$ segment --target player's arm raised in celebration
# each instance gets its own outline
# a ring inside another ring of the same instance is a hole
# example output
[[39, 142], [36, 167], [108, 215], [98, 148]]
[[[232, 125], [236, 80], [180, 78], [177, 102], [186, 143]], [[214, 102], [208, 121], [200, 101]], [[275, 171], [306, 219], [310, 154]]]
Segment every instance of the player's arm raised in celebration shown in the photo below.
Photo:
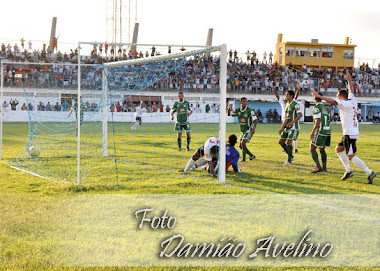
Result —
[[338, 103], [333, 99], [323, 96], [319, 95], [317, 91], [313, 90], [312, 92], [312, 96], [316, 97], [329, 103], [333, 105], [338, 105]]
[[279, 101], [280, 99], [279, 95], [276, 88], [272, 86], [272, 89], [274, 93], [277, 100]]
[[346, 77], [348, 84], [348, 94], [352, 94], [353, 93], [352, 89], [353, 91], [352, 84], [352, 79], [351, 75], [347, 69], [346, 71]]
[[297, 85], [297, 89], [295, 94], [294, 99], [297, 100], [301, 89], [301, 87], [299, 83]]

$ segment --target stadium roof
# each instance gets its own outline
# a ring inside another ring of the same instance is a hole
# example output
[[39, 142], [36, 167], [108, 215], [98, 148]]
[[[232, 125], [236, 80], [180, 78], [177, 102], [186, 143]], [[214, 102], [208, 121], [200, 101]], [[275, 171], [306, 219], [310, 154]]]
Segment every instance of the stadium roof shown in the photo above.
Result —
[[380, 102], [376, 102], [378, 103], [362, 103], [362, 107], [364, 105], [365, 106], [369, 106], [380, 107]]

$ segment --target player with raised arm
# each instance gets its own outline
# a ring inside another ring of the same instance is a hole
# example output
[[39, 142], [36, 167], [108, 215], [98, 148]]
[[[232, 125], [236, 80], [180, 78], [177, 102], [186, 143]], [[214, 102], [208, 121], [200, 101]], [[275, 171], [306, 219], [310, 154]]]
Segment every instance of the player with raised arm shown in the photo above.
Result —
[[285, 119], [279, 132], [281, 136], [279, 143], [288, 155], [288, 159], [283, 165], [285, 166], [292, 165], [293, 154], [292, 152], [293, 148], [292, 143], [296, 138], [300, 128], [300, 123], [299, 121], [303, 115], [300, 109], [300, 106], [296, 100], [294, 99], [295, 95], [294, 91], [288, 90], [285, 97], [286, 102], [285, 111]]
[[147, 112], [147, 110], [144, 106], [143, 102], [141, 100], [140, 105], [138, 105], [135, 109], [135, 113], [134, 117], [136, 122], [135, 123], [131, 128], [134, 131], [139, 127], [142, 125], [142, 114], [143, 112]]
[[[238, 108], [232, 112], [231, 116], [238, 116], [238, 121], [240, 125], [241, 132], [239, 140], [241, 141], [239, 146], [242, 150], [243, 157], [241, 162], [246, 162], [246, 153], [250, 156], [249, 160], [252, 160], [256, 157], [249, 150], [246, 145], [250, 140], [255, 131], [258, 121], [258, 120], [253, 109], [247, 107], [247, 98], [242, 97], [240, 101], [240, 108]], [[227, 110], [231, 110], [230, 106]]]
[[[183, 171], [185, 174], [189, 172], [187, 171], [193, 170], [198, 167], [202, 166], [208, 163], [210, 167], [210, 172], [215, 178], [216, 176], [216, 165], [218, 160], [219, 144], [219, 140], [215, 137], [210, 137], [205, 143], [205, 144], [198, 148], [188, 162], [184, 170]], [[197, 163], [198, 160], [204, 156], [205, 158], [201, 160]]]
[[333, 105], [337, 105], [339, 109], [343, 132], [343, 137], [341, 141], [336, 147], [336, 151], [345, 168], [346, 171], [341, 179], [346, 180], [354, 175], [350, 165], [349, 159], [350, 160], [368, 175], [368, 184], [372, 184], [373, 180], [376, 176], [376, 173], [369, 169], [360, 158], [356, 156], [357, 147], [356, 146], [356, 141], [359, 136], [359, 126], [357, 116], [358, 105], [356, 100], [352, 91], [352, 85], [350, 72], [346, 71], [346, 78], [348, 82], [348, 91], [343, 89], [338, 91], [336, 100], [322, 96], [315, 91], [312, 92], [312, 95]]
[[[312, 131], [310, 135], [311, 142], [310, 147], [311, 154], [314, 161], [317, 167], [310, 173], [319, 173], [317, 172], [327, 171], [327, 155], [325, 151], [325, 147], [330, 146], [331, 138], [330, 117], [328, 108], [322, 103], [320, 98], [314, 97], [315, 102], [316, 104], [313, 110], [313, 121], [314, 125]], [[320, 166], [318, 154], [316, 149], [319, 148], [321, 156], [323, 168]], [[320, 92], [319, 95], [324, 96]]]
[[[272, 87], [272, 89], [281, 107], [281, 117], [282, 123], [285, 119], [285, 106], [286, 104], [283, 98], [279, 96], [278, 92], [276, 87]], [[295, 149], [295, 153], [298, 153], [298, 139], [299, 131], [298, 131], [295, 137], [295, 140], [293, 140]], [[301, 89], [301, 87], [298, 83], [294, 99], [297, 100]]]
[[170, 115], [172, 122], [174, 119], [174, 113], [177, 113], [176, 123], [175, 126], [175, 130], [177, 133], [177, 139], [178, 147], [179, 151], [181, 151], [182, 139], [182, 130], [183, 128], [186, 132], [187, 136], [187, 151], [190, 151], [191, 132], [189, 123], [188, 118], [192, 113], [189, 102], [184, 100], [184, 95], [182, 91], [178, 93], [178, 101], [174, 103], [174, 104], [171, 110]]

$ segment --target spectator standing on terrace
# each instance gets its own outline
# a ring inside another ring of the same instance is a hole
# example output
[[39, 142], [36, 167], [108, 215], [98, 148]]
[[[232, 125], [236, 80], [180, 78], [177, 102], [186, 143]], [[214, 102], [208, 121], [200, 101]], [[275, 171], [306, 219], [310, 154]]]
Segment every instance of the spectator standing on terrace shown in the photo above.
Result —
[[108, 44], [106, 41], [104, 46], [105, 50], [105, 54], [107, 57], [108, 49], [109, 45]]
[[32, 51], [32, 43], [30, 39], [28, 43], [29, 47], [28, 49], [31, 51]]
[[51, 51], [52, 52], [54, 52], [55, 49], [57, 52], [58, 49], [58, 37], [53, 37], [53, 47]]
[[209, 113], [210, 111], [210, 105], [208, 104], [206, 104], [205, 109], [205, 113]]
[[32, 104], [29, 102], [28, 105], [28, 109], [29, 111], [33, 111], [34, 108]]
[[4, 112], [8, 112], [8, 109], [9, 105], [5, 100], [2, 106], [3, 110], [2, 111]]
[[27, 111], [27, 106], [24, 102], [21, 108], [22, 111]]
[[368, 120], [372, 122], [373, 120], [374, 115], [374, 111], [372, 107], [371, 107], [368, 112]]
[[52, 111], [52, 107], [49, 101], [46, 106], [46, 111]]
[[25, 41], [23, 37], [22, 37], [20, 41], [21, 41], [21, 45], [23, 51], [24, 49]]
[[266, 60], [267, 56], [266, 50], [263, 55], [263, 63], [267, 64], [265, 63], [267, 63], [267, 58]]
[[272, 64], [273, 59], [273, 55], [272, 50], [269, 54], [269, 63]]
[[99, 44], [99, 54], [102, 55], [103, 48], [103, 44], [101, 44], [103, 43]]
[[61, 111], [61, 104], [60, 106], [58, 102], [57, 101], [55, 107], [54, 105], [54, 110], [57, 111]]
[[16, 100], [18, 99], [13, 100], [11, 99], [9, 103], [11, 107], [12, 112], [13, 111], [16, 111], [17, 107], [17, 105], [20, 103]]

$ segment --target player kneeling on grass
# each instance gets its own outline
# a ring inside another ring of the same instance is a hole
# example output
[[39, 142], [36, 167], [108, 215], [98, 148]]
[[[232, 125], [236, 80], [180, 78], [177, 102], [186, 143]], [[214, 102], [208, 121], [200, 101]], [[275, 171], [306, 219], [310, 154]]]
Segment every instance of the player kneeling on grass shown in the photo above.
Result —
[[[314, 96], [314, 100], [316, 104], [313, 110], [313, 116], [314, 126], [312, 131], [310, 135], [311, 142], [310, 147], [311, 154], [314, 161], [317, 167], [310, 173], [316, 173], [328, 170], [327, 169], [327, 156], [325, 151], [325, 147], [330, 145], [331, 137], [331, 133], [329, 112], [328, 108], [322, 103], [320, 98]], [[316, 150], [319, 147], [320, 152], [322, 160], [323, 168], [321, 166], [319, 160], [318, 154]], [[320, 92], [319, 95], [324, 96]]]
[[[197, 151], [195, 151], [192, 157], [189, 161], [186, 167], [183, 171], [185, 174], [189, 171], [202, 166], [209, 164], [210, 168], [209, 172], [215, 177], [216, 177], [216, 169], [218, 158], [219, 146], [218, 148], [219, 142], [219, 140], [215, 137], [211, 137], [213, 138], [208, 139], [203, 146], [199, 147]], [[204, 156], [205, 158], [201, 160], [197, 163], [198, 160]]]
[[237, 138], [235, 134], [231, 134], [228, 138], [228, 143], [226, 146], [226, 171], [228, 170], [231, 165], [232, 165], [234, 172], [242, 172], [242, 170], [238, 168], [238, 162], [240, 155], [238, 151], [234, 147], [237, 141]]

